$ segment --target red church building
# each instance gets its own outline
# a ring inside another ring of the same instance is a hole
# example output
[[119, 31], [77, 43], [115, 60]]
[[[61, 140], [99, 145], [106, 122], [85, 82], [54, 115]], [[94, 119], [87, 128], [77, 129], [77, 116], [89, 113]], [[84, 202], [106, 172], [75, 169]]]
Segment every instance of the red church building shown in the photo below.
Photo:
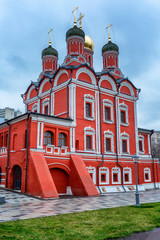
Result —
[[31, 83], [26, 91], [23, 95], [23, 99], [26, 109], [26, 113], [4, 123], [0, 124], [0, 187], [16, 190], [43, 198], [57, 198], [61, 194], [69, 194], [83, 196], [93, 196], [110, 192], [134, 191], [136, 183], [135, 178], [135, 166], [132, 156], [135, 154], [139, 156], [138, 167], [138, 184], [139, 190], [143, 190], [160, 187], [160, 171], [158, 160], [152, 158], [150, 136], [151, 138], [151, 131], [144, 129], [138, 129], [137, 122], [137, 102], [140, 90], [127, 78], [123, 76], [118, 64], [119, 47], [112, 42], [110, 36], [108, 42], [102, 47], [103, 69], [101, 72], [94, 72], [93, 63], [94, 46], [93, 42], [75, 22], [73, 27], [67, 31], [66, 35], [67, 51], [67, 55], [64, 60], [63, 64], [57, 67], [58, 55], [57, 50], [53, 48], [50, 41], [49, 46], [42, 51], [42, 71], [37, 81]]

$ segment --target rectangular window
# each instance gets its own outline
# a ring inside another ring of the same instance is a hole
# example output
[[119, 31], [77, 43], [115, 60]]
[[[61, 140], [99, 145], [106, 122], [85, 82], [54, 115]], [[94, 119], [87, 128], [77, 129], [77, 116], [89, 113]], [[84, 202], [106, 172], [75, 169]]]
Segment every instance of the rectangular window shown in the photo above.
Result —
[[143, 146], [142, 148], [143, 144], [142, 146], [142, 141], [139, 141], [139, 151], [143, 151]]
[[106, 120], [111, 120], [111, 115], [110, 108], [109, 107], [105, 107], [105, 120], [108, 121]]
[[106, 138], [106, 151], [111, 151], [111, 139], [110, 138]]
[[125, 182], [129, 182], [129, 173], [126, 173], [125, 172], [124, 177]]
[[145, 173], [145, 180], [149, 180], [149, 174], [147, 173]]
[[48, 115], [49, 114], [49, 110], [48, 105], [44, 107], [44, 114]]
[[92, 117], [91, 112], [91, 104], [90, 103], [86, 103], [86, 117]]
[[113, 173], [113, 182], [118, 182], [118, 173]]
[[127, 141], [126, 140], [122, 140], [122, 151], [123, 153], [127, 153]]
[[120, 113], [121, 117], [121, 123], [126, 123], [126, 112], [121, 110], [121, 115]]
[[106, 174], [101, 174], [101, 182], [106, 182]]
[[88, 136], [86, 137], [87, 149], [90, 149], [91, 151], [92, 147], [92, 137], [90, 136]]

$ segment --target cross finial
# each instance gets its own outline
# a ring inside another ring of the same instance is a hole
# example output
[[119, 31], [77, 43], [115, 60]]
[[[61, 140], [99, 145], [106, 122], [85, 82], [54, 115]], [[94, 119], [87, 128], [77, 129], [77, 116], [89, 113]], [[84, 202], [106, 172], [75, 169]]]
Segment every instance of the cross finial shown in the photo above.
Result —
[[79, 7], [75, 7], [73, 11], [71, 12], [74, 13], [74, 26], [78, 25], [77, 24], [76, 15], [76, 11], [78, 8]]
[[108, 29], [109, 29], [109, 34], [108, 39], [109, 43], [111, 40], [110, 31], [110, 27], [113, 25], [111, 24], [107, 24], [109, 25], [105, 28]]
[[51, 46], [51, 32], [54, 30], [50, 28], [49, 33], [48, 31], [49, 37], [49, 46]]
[[82, 18], [86, 15], [82, 15], [82, 13], [80, 13], [80, 17], [76, 20], [79, 21], [80, 25], [79, 28], [82, 29]]

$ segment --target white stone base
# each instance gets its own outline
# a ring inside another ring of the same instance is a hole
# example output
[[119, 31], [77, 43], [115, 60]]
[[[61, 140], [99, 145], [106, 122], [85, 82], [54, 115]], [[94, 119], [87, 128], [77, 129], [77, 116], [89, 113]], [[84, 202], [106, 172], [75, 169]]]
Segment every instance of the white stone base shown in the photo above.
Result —
[[[121, 185], [116, 185], [118, 186], [101, 186], [98, 188], [97, 186], [97, 189], [100, 194], [104, 194], [117, 192], [127, 192], [136, 191], [136, 186], [134, 185], [127, 185], [129, 186], [124, 185], [124, 189]], [[138, 185], [138, 190], [141, 191], [145, 191], [145, 189], [144, 185]], [[153, 185], [152, 190], [154, 187]]]

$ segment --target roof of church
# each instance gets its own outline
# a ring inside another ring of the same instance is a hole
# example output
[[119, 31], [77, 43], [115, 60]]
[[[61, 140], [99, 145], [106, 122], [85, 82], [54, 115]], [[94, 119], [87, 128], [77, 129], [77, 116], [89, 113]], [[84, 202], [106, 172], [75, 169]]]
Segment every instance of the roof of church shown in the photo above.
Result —
[[58, 57], [58, 53], [56, 49], [55, 49], [50, 45], [42, 51], [42, 57], [46, 56], [47, 55], [53, 55], [57, 57]]
[[111, 42], [111, 41], [112, 40], [108, 41], [108, 43], [103, 46], [102, 50], [102, 54], [108, 51], [115, 51], [119, 53], [119, 48], [116, 44]]
[[72, 36], [78, 36], [83, 38], [84, 39], [85, 39], [85, 35], [84, 31], [76, 26], [74, 26], [74, 27], [69, 29], [66, 33], [66, 39], [67, 39]]

